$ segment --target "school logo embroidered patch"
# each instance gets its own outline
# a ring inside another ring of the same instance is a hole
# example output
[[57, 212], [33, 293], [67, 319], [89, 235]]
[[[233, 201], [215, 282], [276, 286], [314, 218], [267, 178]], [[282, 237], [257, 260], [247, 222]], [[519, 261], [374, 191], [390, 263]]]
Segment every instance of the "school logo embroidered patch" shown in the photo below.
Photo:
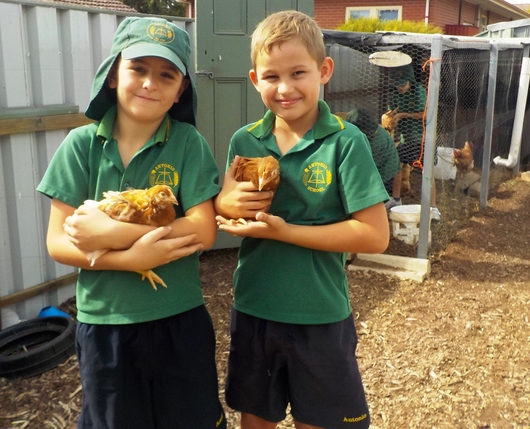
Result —
[[307, 189], [312, 192], [321, 192], [325, 190], [332, 180], [332, 174], [326, 164], [322, 162], [313, 162], [306, 167], [303, 172], [303, 176], [302, 180]]
[[150, 186], [159, 185], [167, 185], [174, 188], [178, 185], [179, 180], [179, 176], [174, 166], [167, 164], [159, 164], [150, 171], [149, 178], [149, 182]]
[[169, 25], [159, 22], [155, 22], [148, 25], [146, 31], [148, 36], [152, 39], [160, 43], [168, 44], [172, 42], [175, 38], [175, 34]]

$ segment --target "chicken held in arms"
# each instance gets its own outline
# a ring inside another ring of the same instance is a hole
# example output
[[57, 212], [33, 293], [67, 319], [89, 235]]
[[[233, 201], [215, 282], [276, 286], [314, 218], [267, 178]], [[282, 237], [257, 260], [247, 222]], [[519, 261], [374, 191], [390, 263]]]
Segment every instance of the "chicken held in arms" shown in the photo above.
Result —
[[[260, 191], [270, 191], [275, 192], [280, 182], [280, 169], [278, 160], [271, 156], [265, 157], [240, 157], [238, 165], [237, 165], [234, 177], [238, 182], [251, 181], [256, 188]], [[248, 224], [245, 219], [241, 218], [237, 220], [232, 220], [232, 223]]]
[[[152, 187], [144, 190], [138, 189], [129, 189], [121, 192], [115, 191], [103, 192], [104, 199], [100, 201], [86, 200], [84, 204], [100, 209], [113, 219], [124, 222], [150, 225], [158, 227], [168, 225], [176, 218], [176, 214], [173, 204], [179, 204], [170, 186], [164, 185], [156, 185]], [[160, 284], [164, 287], [167, 287], [163, 280], [155, 273], [151, 270], [137, 272], [142, 275], [142, 280], [147, 278], [155, 290], [157, 290], [156, 283]], [[97, 258], [102, 255], [110, 249], [103, 249], [90, 252], [84, 252], [90, 262], [90, 266], [93, 266]]]

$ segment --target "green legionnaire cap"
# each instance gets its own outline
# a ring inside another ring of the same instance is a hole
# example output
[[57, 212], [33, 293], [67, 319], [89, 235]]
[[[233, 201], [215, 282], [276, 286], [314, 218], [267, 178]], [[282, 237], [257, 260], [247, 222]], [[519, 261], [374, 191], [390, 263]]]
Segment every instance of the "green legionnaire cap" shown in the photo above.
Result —
[[397, 87], [397, 86], [401, 87], [406, 85], [410, 81], [411, 83], [415, 82], [415, 78], [413, 69], [411, 65], [408, 65], [400, 67], [390, 69], [390, 76], [393, 86]]
[[195, 125], [197, 100], [195, 85], [189, 74], [191, 47], [188, 33], [167, 20], [159, 18], [129, 17], [121, 22], [116, 31], [113, 39], [110, 56], [101, 64], [94, 78], [91, 94], [91, 99], [85, 114], [89, 118], [97, 121], [101, 120], [109, 108], [116, 104], [116, 91], [108, 87], [107, 78], [109, 72], [119, 55], [128, 60], [135, 58], [150, 56], [164, 58], [173, 64], [190, 80], [190, 84], [180, 98], [178, 103], [173, 104], [168, 113], [174, 119]]
[[346, 118], [347, 121], [355, 125], [369, 138], [373, 137], [373, 134], [377, 131], [378, 127], [378, 123], [373, 120], [370, 115], [366, 110], [362, 109], [353, 109], [347, 113]]

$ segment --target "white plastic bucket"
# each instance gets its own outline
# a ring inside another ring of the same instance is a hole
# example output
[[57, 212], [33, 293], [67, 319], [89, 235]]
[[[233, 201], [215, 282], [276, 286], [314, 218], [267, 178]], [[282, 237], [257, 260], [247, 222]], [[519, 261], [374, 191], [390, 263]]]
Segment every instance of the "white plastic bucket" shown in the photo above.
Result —
[[[418, 241], [419, 237], [419, 227], [421, 211], [421, 205], [417, 204], [411, 205], [404, 205], [392, 207], [389, 214], [389, 218], [392, 224], [392, 232], [394, 237], [399, 240], [411, 245], [415, 245]], [[428, 242], [430, 247], [431, 239], [431, 233], [429, 229], [429, 237]]]
[[434, 167], [433, 174], [435, 179], [444, 180], [454, 180], [456, 176], [457, 169], [454, 163], [454, 149], [449, 147], [437, 147], [437, 163]]

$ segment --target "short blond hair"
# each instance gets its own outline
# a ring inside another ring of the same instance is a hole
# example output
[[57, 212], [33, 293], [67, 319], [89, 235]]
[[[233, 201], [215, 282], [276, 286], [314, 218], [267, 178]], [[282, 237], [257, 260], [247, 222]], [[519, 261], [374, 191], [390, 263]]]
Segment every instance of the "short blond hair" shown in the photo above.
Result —
[[321, 66], [326, 56], [326, 52], [322, 32], [314, 20], [307, 15], [301, 12], [293, 10], [275, 12], [266, 18], [257, 26], [252, 35], [251, 46], [251, 55], [252, 67], [256, 69], [256, 60], [258, 55], [263, 52], [269, 55], [274, 46], [295, 39], [299, 39], [306, 47], [310, 56]]

